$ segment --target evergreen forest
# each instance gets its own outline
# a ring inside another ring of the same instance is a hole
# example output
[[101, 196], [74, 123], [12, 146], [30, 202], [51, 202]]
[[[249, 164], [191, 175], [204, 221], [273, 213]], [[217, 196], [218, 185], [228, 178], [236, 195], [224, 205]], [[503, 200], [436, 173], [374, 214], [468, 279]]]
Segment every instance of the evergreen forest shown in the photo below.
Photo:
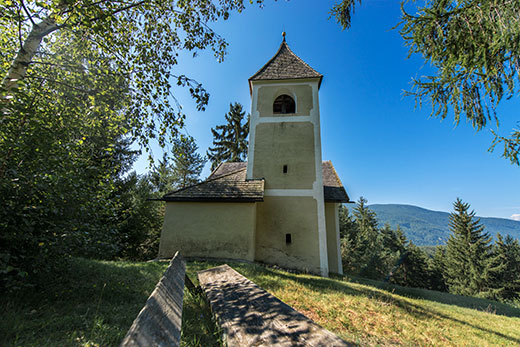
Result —
[[469, 296], [473, 296], [518, 304], [520, 297], [520, 244], [518, 239], [498, 234], [495, 242], [467, 203], [459, 199], [454, 202], [449, 224], [450, 235], [446, 244], [437, 246], [433, 252], [428, 252], [408, 239], [400, 227], [392, 228], [387, 224], [378, 228], [377, 214], [367, 206], [367, 200], [362, 197], [351, 211], [342, 206], [340, 212], [340, 234], [343, 269], [346, 274], [384, 281], [408, 287], [423, 288]]

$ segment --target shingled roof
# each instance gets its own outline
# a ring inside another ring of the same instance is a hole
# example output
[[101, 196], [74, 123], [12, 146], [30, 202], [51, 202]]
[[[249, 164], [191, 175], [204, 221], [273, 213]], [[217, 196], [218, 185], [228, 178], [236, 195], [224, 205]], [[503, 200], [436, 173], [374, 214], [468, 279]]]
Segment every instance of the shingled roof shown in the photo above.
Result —
[[[246, 174], [247, 162], [232, 162], [230, 163], [222, 163], [213, 171], [206, 181], [165, 195], [161, 200], [168, 201], [215, 201], [246, 202], [263, 201], [264, 193], [264, 180], [246, 180]], [[322, 171], [324, 191], [324, 200], [327, 202], [350, 202], [349, 198], [331, 162], [325, 160], [322, 164]]]
[[319, 86], [323, 76], [312, 68], [300, 58], [291, 51], [284, 38], [284, 39], [277, 52], [264, 66], [249, 79], [249, 81], [268, 80], [300, 79], [305, 78], [319, 78]]
[[322, 164], [322, 171], [324, 191], [324, 195], [325, 201], [330, 202], [350, 202], [350, 200], [343, 185], [332, 164], [331, 161], [324, 161]]
[[245, 180], [245, 168], [237, 170], [227, 170], [227, 172], [217, 177], [210, 177], [205, 181], [164, 195], [161, 200], [166, 201], [182, 201], [187, 202], [191, 201], [202, 202], [248, 202], [263, 201], [264, 189], [264, 180]]

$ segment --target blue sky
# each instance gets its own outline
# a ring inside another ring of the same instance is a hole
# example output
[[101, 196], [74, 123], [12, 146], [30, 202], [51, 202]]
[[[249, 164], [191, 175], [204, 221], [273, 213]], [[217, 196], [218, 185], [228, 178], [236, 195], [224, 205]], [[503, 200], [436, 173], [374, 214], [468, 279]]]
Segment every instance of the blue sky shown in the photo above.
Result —
[[[434, 210], [450, 211], [457, 196], [470, 203], [478, 215], [508, 218], [514, 214], [520, 214], [520, 168], [501, 158], [500, 147], [491, 154], [487, 150], [493, 138], [489, 129], [477, 133], [470, 125], [463, 121], [455, 128], [453, 117], [441, 121], [430, 117], [428, 104], [416, 110], [414, 98], [403, 96], [403, 91], [409, 89], [411, 77], [428, 74], [429, 69], [419, 55], [407, 59], [408, 51], [397, 30], [391, 30], [399, 21], [400, 13], [399, 1], [367, 0], [356, 11], [351, 29], [343, 31], [329, 16], [329, 10], [334, 1], [297, 0], [276, 2], [267, 0], [263, 8], [248, 6], [242, 14], [233, 14], [228, 21], [217, 23], [211, 26], [229, 42], [229, 53], [223, 63], [218, 63], [210, 52], [200, 52], [195, 59], [189, 54], [183, 55], [176, 72], [185, 74], [201, 82], [211, 95], [206, 112], [197, 112], [193, 102], [185, 91], [177, 90], [176, 94], [188, 117], [185, 131], [196, 139], [202, 155], [212, 143], [210, 128], [223, 123], [230, 102], [241, 102], [248, 111], [251, 105], [247, 80], [275, 54], [281, 42], [281, 31], [287, 31], [287, 43], [295, 53], [324, 76], [320, 92], [322, 148], [323, 159], [332, 161], [351, 198], [356, 200], [362, 195], [371, 203], [398, 203], [415, 205]], [[499, 132], [507, 135], [519, 120], [520, 100], [516, 95], [512, 100], [504, 101], [497, 112], [501, 121]], [[134, 166], [140, 174], [148, 170], [146, 159], [141, 157]], [[209, 163], [202, 174], [205, 178], [209, 173]], [[160, 158], [161, 152], [157, 147], [153, 154]]]

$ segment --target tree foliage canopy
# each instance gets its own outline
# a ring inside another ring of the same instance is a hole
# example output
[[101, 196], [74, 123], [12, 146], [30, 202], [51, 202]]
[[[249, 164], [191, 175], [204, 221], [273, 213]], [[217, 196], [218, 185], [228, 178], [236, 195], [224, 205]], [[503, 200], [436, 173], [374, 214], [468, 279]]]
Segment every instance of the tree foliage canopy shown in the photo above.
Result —
[[211, 129], [213, 136], [213, 146], [207, 152], [207, 158], [212, 162], [211, 170], [214, 170], [220, 163], [228, 161], [235, 162], [241, 162], [245, 160], [247, 156], [248, 144], [247, 138], [249, 133], [249, 114], [247, 116], [240, 103], [235, 102], [234, 104], [230, 104], [230, 108], [229, 112], [225, 114], [226, 124], [219, 125]]
[[[431, 115], [444, 119], [453, 113], [456, 125], [463, 116], [479, 131], [485, 128], [493, 120], [499, 127], [499, 119], [496, 113], [496, 108], [503, 99], [518, 95], [518, 83], [520, 79], [520, 2], [515, 0], [466, 0], [462, 1], [444, 0], [426, 0], [422, 6], [416, 1], [401, 0], [402, 16], [399, 26], [400, 33], [409, 49], [409, 54], [420, 54], [436, 70], [435, 74], [412, 79], [412, 90], [406, 93], [415, 97], [418, 104], [429, 103], [432, 108]], [[503, 146], [503, 156], [515, 164], [520, 165], [520, 129], [513, 129], [509, 135], [501, 135], [493, 130], [495, 138], [490, 148], [491, 151], [499, 144]], [[344, 0], [335, 4], [331, 13], [343, 29], [350, 27], [353, 13], [357, 4], [361, 4], [361, 0]], [[409, 4], [416, 13], [412, 14], [407, 11]]]
[[[222, 60], [226, 52], [227, 42], [210, 28], [209, 23], [220, 18], [227, 19], [232, 11], [243, 11], [244, 0], [204, 1], [200, 2], [167, 0], [103, 1], [84, 0], [76, 1], [61, 0], [30, 2], [7, 1], [0, 4], [0, 10], [3, 14], [0, 24], [2, 32], [1, 48], [2, 54], [0, 69], [2, 78], [1, 95], [4, 113], [15, 113], [14, 107], [27, 92], [27, 88], [35, 86], [29, 82], [36, 81], [63, 83], [62, 79], [52, 77], [61, 73], [90, 68], [89, 73], [97, 79], [108, 73], [125, 79], [127, 85], [127, 97], [124, 112], [128, 120], [128, 130], [142, 145], [147, 146], [150, 138], [157, 138], [161, 145], [175, 137], [175, 131], [183, 124], [184, 114], [173, 93], [173, 85], [188, 87], [200, 110], [204, 109], [209, 97], [201, 84], [174, 70], [179, 61], [179, 51], [186, 50], [195, 52], [208, 48], [213, 51], [217, 59]], [[88, 56], [78, 60], [66, 60], [48, 48], [64, 37], [59, 33], [67, 33], [68, 38], [89, 48], [87, 52], [96, 51], [104, 65], [95, 65], [94, 70]], [[96, 89], [90, 90], [88, 102], [92, 108], [100, 107], [100, 100], [110, 92], [107, 85], [99, 84]], [[50, 66], [50, 75], [42, 75], [37, 68], [41, 63]], [[80, 88], [81, 84], [71, 87]]]
[[152, 184], [134, 175], [125, 177], [137, 153], [129, 148], [134, 140], [146, 148], [152, 138], [162, 145], [177, 137], [177, 131], [183, 124], [184, 115], [173, 94], [175, 86], [187, 87], [201, 110], [208, 103], [208, 95], [199, 83], [174, 70], [181, 50], [196, 51], [209, 48], [220, 61], [225, 55], [227, 43], [209, 27], [209, 23], [220, 18], [226, 19], [232, 11], [241, 11], [244, 5], [242, 0], [205, 1], [141, 0], [132, 1], [51, 0], [38, 2], [0, 1], [0, 113], [0, 218], [0, 286], [14, 288], [22, 283], [28, 283], [38, 273], [45, 272], [71, 255], [105, 258], [143, 254], [141, 245], [151, 241], [161, 209], [148, 208], [146, 200], [154, 188]]

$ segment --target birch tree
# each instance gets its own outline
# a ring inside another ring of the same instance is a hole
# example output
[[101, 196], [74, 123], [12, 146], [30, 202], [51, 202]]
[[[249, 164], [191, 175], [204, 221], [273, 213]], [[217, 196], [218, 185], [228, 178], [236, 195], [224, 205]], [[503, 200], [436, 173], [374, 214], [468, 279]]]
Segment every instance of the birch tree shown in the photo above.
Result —
[[[0, 96], [3, 114], [16, 112], [13, 108], [28, 85], [22, 82], [27, 79], [40, 79], [44, 77], [33, 74], [34, 66], [43, 62], [43, 57], [53, 54], [46, 51], [48, 43], [58, 39], [55, 33], [66, 31], [78, 41], [86, 40], [110, 62], [110, 72], [125, 77], [129, 83], [130, 101], [125, 111], [130, 119], [129, 131], [140, 144], [147, 147], [150, 139], [156, 139], [161, 146], [176, 136], [176, 130], [183, 125], [184, 116], [181, 106], [175, 97], [174, 87], [187, 87], [199, 110], [203, 110], [208, 102], [209, 95], [200, 83], [177, 71], [175, 67], [179, 62], [179, 54], [183, 49], [194, 53], [209, 48], [220, 62], [226, 54], [227, 42], [210, 28], [210, 23], [219, 19], [227, 19], [233, 11], [241, 12], [244, 8], [243, 0], [202, 1], [150, 0], [99, 1], [95, 0], [21, 1], [4, 0], [0, 3], [2, 39], [2, 55]], [[55, 61], [55, 70], [70, 69], [71, 62]], [[92, 99], [92, 107], [96, 107], [96, 95], [104, 94], [101, 88]], [[105, 70], [99, 73], [109, 73]], [[82, 62], [73, 62], [77, 65]]]

